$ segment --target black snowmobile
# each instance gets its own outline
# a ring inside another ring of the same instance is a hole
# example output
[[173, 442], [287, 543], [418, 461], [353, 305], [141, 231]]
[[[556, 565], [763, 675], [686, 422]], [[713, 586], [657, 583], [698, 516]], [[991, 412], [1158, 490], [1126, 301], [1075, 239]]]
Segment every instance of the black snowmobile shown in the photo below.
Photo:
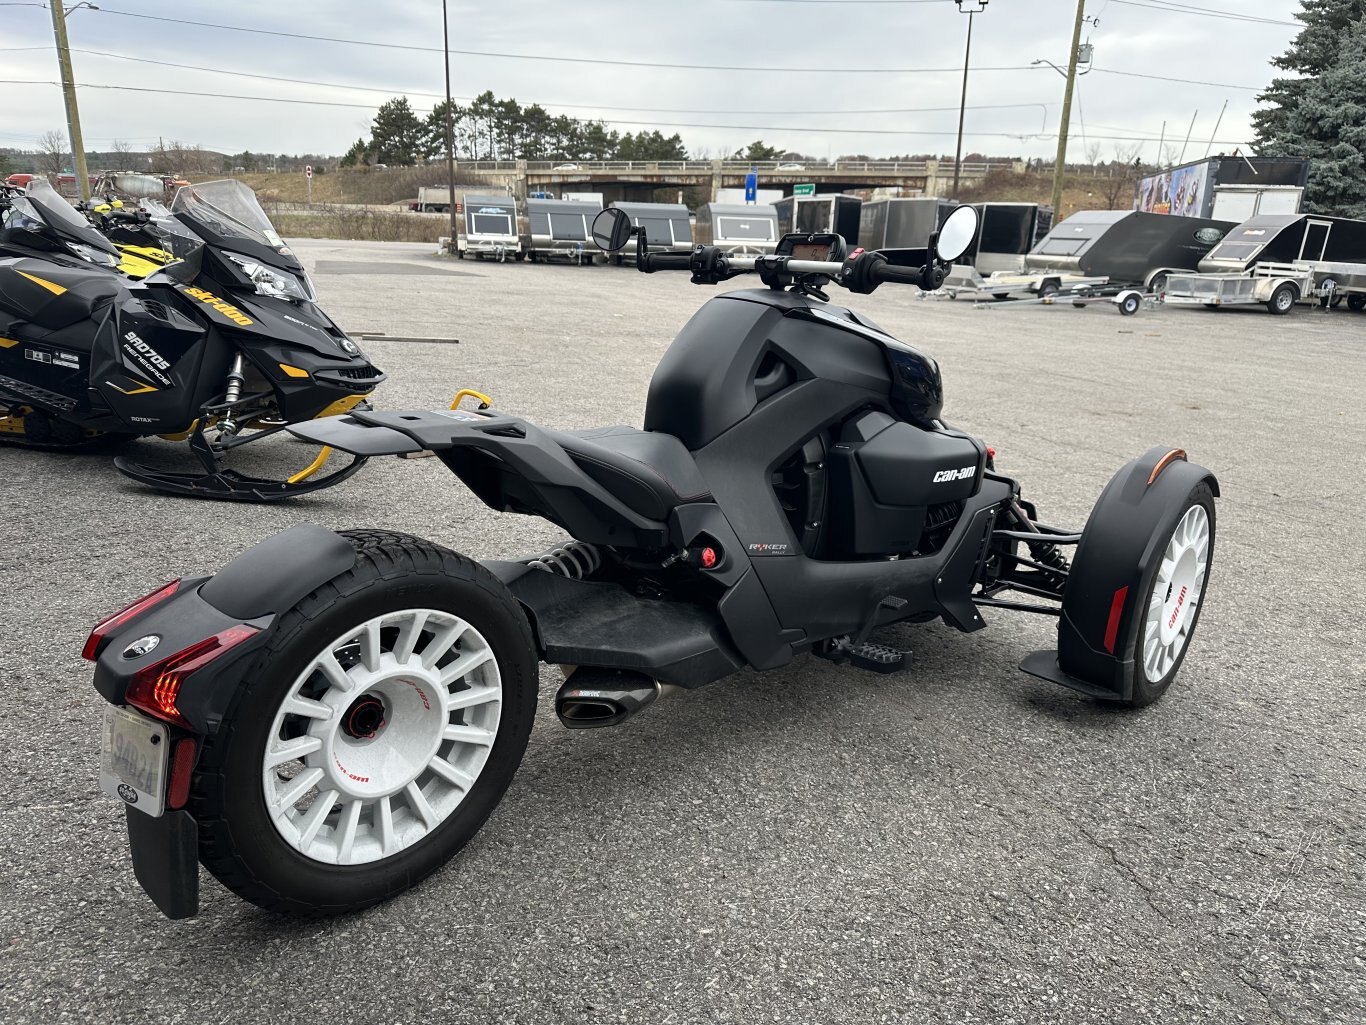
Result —
[[[275, 910], [315, 915], [362, 908], [406, 889], [445, 863], [471, 838], [500, 799], [522, 757], [537, 704], [537, 661], [560, 665], [568, 675], [554, 702], [566, 727], [608, 727], [629, 719], [667, 689], [700, 687], [747, 669], [776, 670], [804, 653], [879, 674], [908, 669], [909, 653], [873, 637], [888, 624], [939, 620], [966, 633], [982, 629], [988, 609], [1011, 609], [1057, 617], [1056, 647], [1026, 657], [1024, 670], [1116, 706], [1147, 705], [1170, 688], [1196, 627], [1213, 554], [1217, 481], [1175, 447], [1156, 447], [1118, 471], [1080, 533], [1043, 524], [983, 442], [944, 423], [939, 365], [857, 313], [826, 304], [831, 284], [866, 294], [887, 281], [934, 289], [975, 234], [976, 213], [965, 206], [948, 218], [924, 268], [897, 267], [832, 235], [786, 235], [772, 256], [730, 257], [707, 245], [683, 255], [653, 254], [638, 236], [638, 269], [687, 271], [702, 285], [754, 270], [768, 287], [711, 298], [680, 332], [651, 381], [643, 429], [552, 430], [494, 409], [361, 413], [290, 428], [297, 435], [365, 456], [430, 451], [491, 508], [545, 517], [571, 535], [547, 553], [481, 563], [414, 535], [300, 525], [262, 541], [213, 576], [176, 580], [95, 626], [84, 649], [107, 708], [101, 786], [124, 801], [135, 876], [167, 916], [196, 913], [199, 862], [243, 898]], [[606, 209], [593, 231], [602, 248], [619, 252], [633, 231], [625, 214]]]
[[0, 440], [43, 448], [73, 448], [137, 435], [186, 439], [201, 468], [196, 472], [170, 471], [116, 458], [119, 471], [158, 490], [224, 499], [273, 500], [318, 490], [344, 480], [361, 467], [364, 456], [319, 477], [330, 449], [284, 482], [247, 477], [221, 465], [229, 451], [279, 432], [289, 423], [346, 413], [360, 404], [385, 377], [317, 305], [311, 283], [245, 184], [229, 180], [181, 188], [155, 236], [177, 258], [137, 283], [118, 274], [119, 250], [45, 183], [8, 199], [0, 235], [0, 264]]

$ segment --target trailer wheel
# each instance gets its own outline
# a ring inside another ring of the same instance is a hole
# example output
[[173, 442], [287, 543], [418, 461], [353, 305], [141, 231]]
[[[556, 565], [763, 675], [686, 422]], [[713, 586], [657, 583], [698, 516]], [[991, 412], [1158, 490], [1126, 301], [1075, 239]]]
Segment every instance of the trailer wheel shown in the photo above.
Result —
[[523, 262], [525, 254], [518, 252], [515, 256], [515, 260], [518, 262]]
[[1141, 307], [1142, 302], [1140, 296], [1135, 293], [1130, 293], [1122, 298], [1117, 304], [1120, 313], [1124, 316], [1130, 316], [1136, 314]]
[[1292, 311], [1299, 296], [1297, 287], [1287, 282], [1278, 286], [1273, 292], [1266, 305], [1269, 311], [1275, 315], [1286, 315]]
[[1148, 286], [1148, 291], [1159, 295], [1163, 293], [1167, 287], [1169, 276], [1166, 272], [1160, 272], [1153, 276]]
[[1060, 290], [1060, 286], [1058, 282], [1050, 280], [1044, 282], [1039, 286], [1037, 294], [1041, 298], [1049, 297], [1057, 294]]
[[1347, 303], [1349, 310], [1359, 312], [1366, 308], [1366, 295], [1358, 294], [1351, 294], [1347, 296]]
[[1204, 306], [1207, 309], [1213, 310], [1217, 310], [1221, 308], [1221, 304], [1215, 303], [1205, 303]]

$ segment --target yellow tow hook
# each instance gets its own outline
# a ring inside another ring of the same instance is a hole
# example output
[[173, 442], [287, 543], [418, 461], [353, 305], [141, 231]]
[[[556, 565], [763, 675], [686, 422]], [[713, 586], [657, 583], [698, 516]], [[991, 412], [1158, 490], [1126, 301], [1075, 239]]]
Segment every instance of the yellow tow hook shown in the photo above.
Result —
[[490, 408], [493, 400], [487, 395], [471, 389], [461, 389], [456, 394], [449, 408], [453, 410], [457, 409], [462, 399], [468, 396], [477, 398], [480, 401], [479, 410], [486, 410]]
[[302, 470], [287, 478], [287, 483], [296, 484], [308, 479], [317, 473], [324, 465], [332, 452], [332, 448], [328, 446], [323, 446], [314, 461]]

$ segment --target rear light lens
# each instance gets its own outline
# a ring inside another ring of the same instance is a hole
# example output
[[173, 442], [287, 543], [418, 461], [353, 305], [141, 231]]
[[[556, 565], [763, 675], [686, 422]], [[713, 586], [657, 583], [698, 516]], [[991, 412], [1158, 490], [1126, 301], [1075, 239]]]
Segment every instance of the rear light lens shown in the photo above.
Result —
[[177, 707], [177, 699], [182, 685], [188, 677], [218, 658], [232, 648], [254, 636], [260, 631], [242, 623], [200, 641], [174, 654], [141, 669], [130, 680], [125, 693], [126, 702], [164, 721], [186, 728], [192, 728]]
[[82, 658], [91, 661], [95, 661], [105, 640], [134, 619], [175, 594], [180, 584], [180, 579], [176, 579], [131, 604], [122, 610], [98, 622], [89, 635], [82, 650]]
[[197, 753], [198, 741], [193, 737], [185, 737], [176, 742], [170, 762], [170, 772], [166, 795], [166, 806], [170, 809], [181, 809], [187, 803], [192, 775]]

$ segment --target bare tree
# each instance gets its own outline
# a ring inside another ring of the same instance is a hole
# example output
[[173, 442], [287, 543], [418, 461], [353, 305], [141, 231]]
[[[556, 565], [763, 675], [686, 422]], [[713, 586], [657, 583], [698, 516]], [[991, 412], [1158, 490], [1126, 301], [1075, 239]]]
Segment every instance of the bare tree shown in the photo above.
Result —
[[133, 170], [132, 155], [133, 146], [129, 142], [118, 139], [114, 139], [111, 144], [112, 158], [115, 170]]
[[1103, 147], [1101, 142], [1092, 142], [1086, 146], [1085, 151], [1088, 165], [1092, 168], [1093, 172], [1098, 169], [1099, 162]]
[[1115, 161], [1117, 165], [1116, 173], [1108, 180], [1104, 189], [1108, 209], [1117, 209], [1122, 199], [1127, 204], [1140, 175], [1139, 155], [1143, 146], [1143, 142], [1136, 142], [1127, 145], [1116, 143], [1114, 147]]
[[60, 174], [66, 169], [70, 161], [70, 154], [66, 136], [58, 130], [48, 130], [38, 137], [38, 150], [39, 168], [48, 174]]

